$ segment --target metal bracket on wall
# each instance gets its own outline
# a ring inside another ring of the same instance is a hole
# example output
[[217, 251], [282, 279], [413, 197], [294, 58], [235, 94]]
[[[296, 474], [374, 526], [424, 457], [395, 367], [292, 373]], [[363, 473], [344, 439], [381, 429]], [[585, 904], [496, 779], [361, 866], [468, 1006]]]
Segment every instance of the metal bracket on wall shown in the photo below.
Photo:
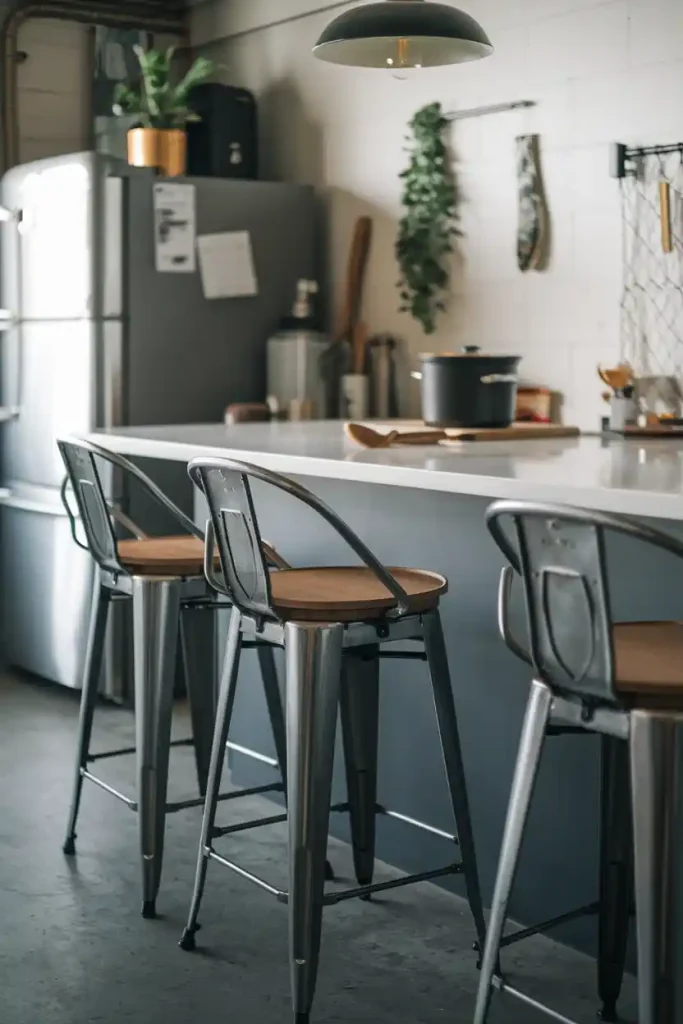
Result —
[[456, 121], [471, 118], [490, 115], [520, 109], [526, 109], [535, 107], [538, 103], [533, 100], [522, 100], [511, 102], [487, 105], [476, 107], [448, 113], [445, 115], [449, 121]]
[[683, 142], [645, 147], [628, 147], [624, 144], [618, 143], [613, 143], [610, 148], [610, 161], [609, 166], [610, 176], [617, 179], [622, 179], [636, 174], [638, 161], [642, 158], [650, 156], [664, 156], [675, 153], [679, 153], [683, 159]]

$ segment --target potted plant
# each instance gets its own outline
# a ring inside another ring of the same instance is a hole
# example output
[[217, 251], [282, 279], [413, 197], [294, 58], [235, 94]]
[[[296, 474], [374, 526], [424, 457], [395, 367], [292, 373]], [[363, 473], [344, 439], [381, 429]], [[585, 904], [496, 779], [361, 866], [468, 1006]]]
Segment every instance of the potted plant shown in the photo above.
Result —
[[140, 65], [141, 73], [140, 81], [135, 84], [119, 83], [115, 90], [113, 111], [116, 116], [135, 116], [140, 122], [128, 132], [128, 162], [136, 166], [156, 167], [166, 177], [185, 174], [187, 161], [187, 145], [186, 124], [199, 119], [189, 106], [189, 98], [193, 89], [211, 76], [215, 70], [214, 62], [204, 57], [198, 57], [189, 70], [179, 81], [173, 81], [172, 66], [175, 49], [171, 48], [164, 52], [135, 46], [134, 50]]
[[444, 310], [451, 277], [451, 259], [455, 238], [462, 235], [459, 225], [459, 196], [445, 134], [451, 123], [444, 114], [440, 103], [432, 103], [419, 110], [411, 120], [409, 142], [410, 164], [401, 175], [403, 183], [402, 205], [403, 209], [396, 245], [396, 255], [400, 270], [401, 311], [409, 312], [422, 326], [426, 334], [434, 333], [439, 315]]

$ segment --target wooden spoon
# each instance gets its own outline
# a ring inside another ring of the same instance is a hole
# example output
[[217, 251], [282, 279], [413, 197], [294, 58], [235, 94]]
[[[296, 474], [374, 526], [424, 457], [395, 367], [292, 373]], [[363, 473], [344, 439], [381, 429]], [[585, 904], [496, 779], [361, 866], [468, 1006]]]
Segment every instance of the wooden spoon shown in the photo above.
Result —
[[352, 356], [353, 374], [365, 375], [367, 350], [368, 332], [365, 322], [359, 322], [354, 329], [352, 340]]
[[354, 442], [364, 447], [373, 449], [388, 448], [395, 444], [434, 445], [447, 438], [446, 431], [430, 430], [402, 433], [395, 430], [385, 434], [359, 423], [347, 423], [344, 428], [347, 437]]
[[598, 373], [603, 382], [616, 391], [621, 391], [632, 383], [633, 377], [633, 372], [630, 366], [625, 364], [621, 364], [616, 367], [611, 369], [604, 369], [598, 366]]

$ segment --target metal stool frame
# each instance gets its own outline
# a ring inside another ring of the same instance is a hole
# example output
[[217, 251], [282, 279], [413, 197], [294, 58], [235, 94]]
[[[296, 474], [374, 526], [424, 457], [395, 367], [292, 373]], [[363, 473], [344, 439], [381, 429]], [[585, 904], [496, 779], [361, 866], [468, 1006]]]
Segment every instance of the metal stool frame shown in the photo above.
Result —
[[[455, 707], [439, 611], [411, 613], [408, 595], [350, 528], [316, 496], [291, 480], [249, 464], [223, 458], [194, 460], [189, 467], [190, 477], [207, 499], [210, 517], [207, 533], [205, 572], [212, 587], [234, 603], [219, 703], [193, 899], [181, 947], [193, 950], [209, 861], [216, 860], [288, 904], [291, 987], [295, 1024], [308, 1024], [318, 975], [323, 908], [330, 904], [452, 874], [463, 873], [477, 934], [483, 940], [484, 922]], [[269, 571], [262, 556], [260, 535], [249, 479], [260, 480], [302, 501], [326, 520], [397, 601], [396, 611], [375, 622], [340, 623], [280, 621], [273, 606]], [[381, 645], [406, 640], [419, 640], [425, 651], [411, 653], [428, 661], [450, 795], [458, 832], [457, 837], [380, 806], [376, 800], [379, 661]], [[240, 651], [245, 637], [257, 638], [285, 650], [287, 683], [286, 709], [287, 732], [288, 813], [226, 827], [216, 827], [217, 798], [232, 713]], [[438, 869], [383, 883], [372, 884], [375, 849], [375, 814], [385, 813], [459, 844], [462, 858]], [[289, 889], [285, 892], [216, 852], [214, 840], [249, 828], [286, 821], [289, 833]], [[349, 810], [357, 875], [362, 884], [350, 891], [325, 893], [323, 871], [330, 810]], [[337, 708], [341, 708], [349, 802], [330, 808]], [[211, 555], [217, 542], [223, 574], [216, 576]]]
[[[681, 851], [672, 825], [683, 813], [683, 715], [673, 710], [631, 708], [616, 689], [612, 621], [605, 553], [605, 532], [619, 533], [683, 558], [683, 543], [665, 533], [625, 518], [557, 505], [504, 501], [493, 504], [486, 513], [489, 530], [509, 563], [502, 572], [500, 597], [500, 627], [508, 647], [531, 665], [534, 675], [519, 747], [485, 947], [474, 1024], [487, 1022], [493, 988], [500, 989], [564, 1024], [575, 1022], [509, 985], [497, 969], [505, 920], [546, 735], [553, 724], [600, 735], [603, 743], [603, 807], [601, 873], [600, 967], [599, 977], [603, 1019], [615, 1022], [624, 969], [635, 872], [636, 929], [638, 950], [639, 1024], [669, 1024], [683, 1015], [683, 980], [680, 968], [681, 911], [673, 908], [673, 894], [681, 891]], [[511, 635], [508, 610], [511, 584], [516, 576], [522, 579], [529, 632], [529, 651]], [[512, 536], [502, 525], [512, 523]]]
[[[96, 461], [98, 457], [137, 480], [148, 495], [176, 520], [182, 532], [204, 541], [204, 533], [141, 470], [126, 458], [85, 440], [65, 439], [57, 442], [68, 473], [61, 492], [75, 542], [90, 553], [96, 563], [90, 625], [85, 656], [75, 780], [64, 848], [65, 855], [75, 855], [76, 828], [84, 781], [89, 781], [116, 798], [139, 815], [143, 918], [154, 918], [162, 868], [166, 815], [203, 804], [208, 780], [217, 695], [215, 680], [205, 680], [191, 670], [195, 659], [192, 634], [184, 620], [190, 611], [215, 611], [231, 606], [218, 600], [203, 578], [134, 576], [119, 562], [115, 521], [140, 540], [146, 536], [135, 523], [106, 501]], [[108, 613], [112, 601], [132, 600], [134, 627], [134, 661], [136, 746], [97, 753], [89, 751], [101, 672]], [[285, 750], [284, 715], [272, 650], [256, 639], [246, 646], [257, 649], [276, 752], [282, 758]], [[167, 798], [169, 755], [172, 746], [194, 746], [200, 798], [169, 802]], [[133, 754], [138, 758], [136, 798], [123, 794], [90, 771], [93, 762]], [[177, 647], [179, 638], [194, 738], [172, 742], [170, 735]], [[283, 762], [265, 757], [240, 746], [240, 752], [267, 762], [281, 774], [280, 782], [219, 795], [222, 801], [260, 793], [283, 792], [286, 784]], [[69, 484], [74, 495], [86, 543], [79, 538], [78, 517], [69, 503]], [[267, 546], [268, 560], [283, 567], [287, 564]]]

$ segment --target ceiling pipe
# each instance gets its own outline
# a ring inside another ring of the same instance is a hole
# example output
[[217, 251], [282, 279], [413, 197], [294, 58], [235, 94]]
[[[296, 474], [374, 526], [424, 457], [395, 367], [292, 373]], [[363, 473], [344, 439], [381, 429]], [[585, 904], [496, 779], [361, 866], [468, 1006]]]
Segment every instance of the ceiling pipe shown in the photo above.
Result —
[[64, 0], [37, 2], [33, 0], [15, 0], [9, 9], [0, 31], [0, 78], [4, 86], [0, 103], [0, 118], [2, 137], [2, 170], [9, 168], [18, 163], [19, 141], [17, 68], [18, 34], [22, 25], [31, 18], [49, 18], [114, 28], [126, 28], [188, 37], [188, 32], [183, 4], [151, 0]]

